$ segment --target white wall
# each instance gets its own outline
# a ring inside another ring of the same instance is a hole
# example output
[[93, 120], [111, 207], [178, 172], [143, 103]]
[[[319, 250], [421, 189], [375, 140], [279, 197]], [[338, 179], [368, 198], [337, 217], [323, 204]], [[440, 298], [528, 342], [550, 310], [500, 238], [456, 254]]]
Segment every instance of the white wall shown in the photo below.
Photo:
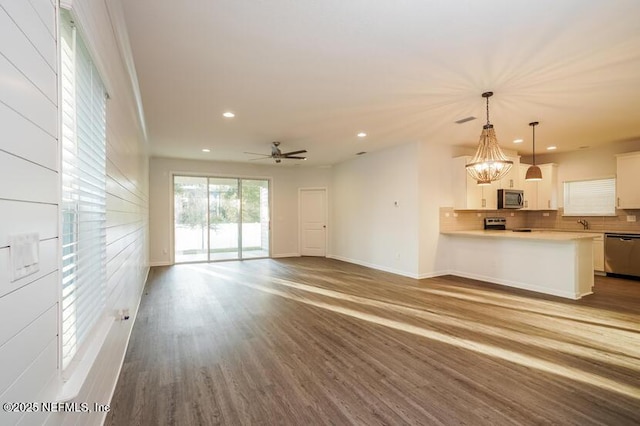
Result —
[[451, 162], [453, 155], [453, 148], [444, 144], [438, 144], [424, 142], [420, 145], [419, 158], [419, 191], [420, 197], [419, 260], [418, 273], [419, 279], [441, 275], [448, 273], [449, 267], [447, 252], [447, 239], [440, 234], [440, 207], [453, 205]]
[[173, 222], [172, 213], [173, 193], [172, 174], [231, 177], [264, 178], [272, 179], [272, 257], [299, 256], [298, 239], [298, 188], [309, 187], [325, 187], [330, 191], [330, 180], [331, 168], [308, 168], [285, 165], [266, 165], [157, 158], [151, 158], [150, 163], [150, 259], [151, 265], [164, 265], [171, 264]]
[[[57, 100], [56, 10], [50, 0], [16, 1], [0, 0], [0, 284], [0, 402], [52, 400], [57, 392], [57, 366], [58, 358], [57, 325], [59, 281], [58, 276], [58, 187]], [[10, 283], [10, 266], [9, 235], [22, 232], [38, 232], [40, 240], [40, 272]], [[22, 413], [8, 413], [3, 410], [0, 414], [0, 424], [9, 425], [19, 421]], [[32, 418], [34, 425], [43, 422], [47, 415], [39, 413]]]
[[[58, 302], [60, 293], [58, 236], [59, 164], [57, 90], [57, 9], [53, 0], [0, 0], [0, 190], [0, 365], [0, 401], [56, 401], [62, 385], [58, 368]], [[116, 308], [129, 307], [135, 313], [147, 271], [148, 161], [129, 76], [125, 72], [104, 0], [76, 0], [74, 11], [110, 93], [107, 109], [107, 211], [107, 316]], [[115, 323], [75, 401], [107, 403], [113, 390], [133, 321]], [[22, 232], [38, 232], [40, 236], [40, 272], [14, 282], [9, 279], [9, 235]], [[101, 424], [103, 416], [85, 414], [73, 416], [40, 412], [25, 415], [0, 411], [0, 424]]]
[[330, 232], [331, 240], [330, 257], [412, 277], [418, 276], [419, 242], [419, 175], [418, 168], [419, 144], [412, 143], [364, 155], [334, 166], [333, 171], [331, 201], [331, 221]]

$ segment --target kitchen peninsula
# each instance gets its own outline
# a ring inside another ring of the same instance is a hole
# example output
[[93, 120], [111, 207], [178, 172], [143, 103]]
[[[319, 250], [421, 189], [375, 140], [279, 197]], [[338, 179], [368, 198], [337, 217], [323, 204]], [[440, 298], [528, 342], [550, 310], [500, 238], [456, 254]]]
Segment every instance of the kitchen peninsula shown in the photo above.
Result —
[[594, 235], [589, 233], [544, 231], [524, 232], [513, 232], [509, 230], [471, 230], [444, 232], [451, 246], [450, 270], [452, 274], [465, 277], [572, 299], [577, 299], [592, 293], [594, 279], [592, 242]]

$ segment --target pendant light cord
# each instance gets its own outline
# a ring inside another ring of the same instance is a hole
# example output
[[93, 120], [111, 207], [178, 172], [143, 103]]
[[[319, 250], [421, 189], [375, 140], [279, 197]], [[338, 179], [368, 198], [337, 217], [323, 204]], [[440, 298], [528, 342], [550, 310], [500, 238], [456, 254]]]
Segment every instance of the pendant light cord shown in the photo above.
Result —
[[533, 145], [533, 166], [537, 165], [536, 164], [535, 155], [535, 127], [540, 123], [536, 121], [528, 124], [532, 127]]

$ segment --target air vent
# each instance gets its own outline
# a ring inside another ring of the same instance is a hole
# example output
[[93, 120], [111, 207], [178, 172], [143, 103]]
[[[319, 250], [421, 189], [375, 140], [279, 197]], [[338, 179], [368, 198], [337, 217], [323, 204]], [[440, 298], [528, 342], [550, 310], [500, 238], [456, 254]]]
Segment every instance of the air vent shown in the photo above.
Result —
[[468, 116], [470, 117], [463, 118], [456, 121], [455, 122], [456, 124], [460, 124], [471, 121], [476, 119], [476, 117], [472, 116]]
[[355, 154], [358, 155], [363, 155], [367, 153], [368, 152], [362, 151]]

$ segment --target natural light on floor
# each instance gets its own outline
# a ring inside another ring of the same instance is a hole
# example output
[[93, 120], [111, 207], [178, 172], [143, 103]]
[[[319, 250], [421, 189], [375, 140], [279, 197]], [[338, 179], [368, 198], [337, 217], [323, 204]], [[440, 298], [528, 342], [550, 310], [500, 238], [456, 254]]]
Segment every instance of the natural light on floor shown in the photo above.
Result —
[[[598, 387], [634, 398], [640, 399], [640, 388], [625, 384], [578, 369], [561, 365], [521, 353], [428, 329], [404, 322], [375, 315], [290, 293], [283, 289], [277, 289], [258, 284], [246, 282], [240, 283], [229, 278], [224, 274], [212, 270], [205, 266], [194, 266], [186, 266], [193, 270], [225, 281], [282, 297], [369, 322], [409, 333], [510, 362]], [[306, 292], [382, 309], [389, 310], [438, 323], [451, 325], [518, 341], [528, 344], [561, 351], [582, 357], [606, 359], [608, 363], [625, 367], [640, 372], [637, 361], [639, 353], [628, 356], [539, 337], [523, 334], [505, 329], [487, 326], [462, 320], [440, 313], [436, 314], [418, 309], [386, 303], [281, 279], [267, 277], [269, 283]], [[529, 300], [529, 304], [536, 304], [535, 300]]]

